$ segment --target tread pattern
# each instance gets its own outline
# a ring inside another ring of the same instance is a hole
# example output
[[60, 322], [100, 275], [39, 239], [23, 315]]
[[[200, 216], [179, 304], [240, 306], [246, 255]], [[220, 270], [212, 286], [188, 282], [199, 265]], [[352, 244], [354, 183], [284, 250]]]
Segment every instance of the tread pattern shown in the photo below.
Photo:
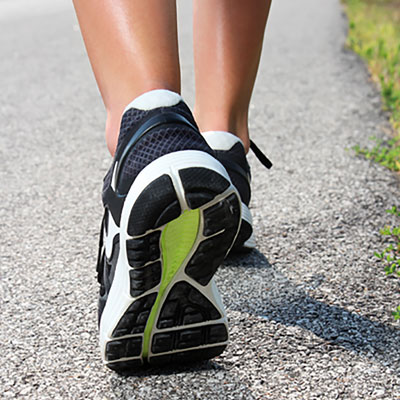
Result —
[[197, 323], [212, 320], [216, 320], [221, 318], [220, 313], [208, 299], [196, 289], [184, 280], [175, 284], [170, 291], [162, 307], [157, 324], [157, 328], [161, 329]]
[[146, 323], [152, 307], [156, 299], [157, 293], [152, 293], [137, 300], [132, 303], [122, 317], [118, 323], [111, 336], [114, 338], [131, 334], [136, 334], [144, 332]]
[[[143, 358], [143, 346], [148, 337], [145, 332], [150, 332], [146, 326], [157, 298], [158, 292], [145, 294], [159, 285], [163, 274], [161, 248], [161, 229], [154, 230], [178, 218], [182, 212], [171, 178], [165, 174], [156, 179], [143, 190], [131, 210], [128, 223], [128, 234], [135, 237], [126, 241], [126, 248], [129, 267], [130, 291], [133, 301], [123, 314], [112, 333], [112, 340], [107, 343], [105, 349], [107, 365], [118, 372], [134, 370], [148, 362], [154, 365], [169, 363], [182, 363], [213, 358], [225, 349], [228, 338], [226, 323], [221, 323], [222, 314], [205, 295], [190, 283], [190, 279], [175, 283], [163, 301], [155, 325], [159, 331], [150, 337], [149, 350], [153, 353]], [[185, 273], [201, 285], [205, 286], [209, 283], [225, 256], [236, 234], [240, 219], [240, 201], [237, 195], [233, 193], [217, 203], [201, 210], [204, 225], [202, 233], [205, 238], [199, 245], [185, 268]], [[184, 169], [179, 172], [188, 206], [192, 209], [202, 207], [229, 188], [231, 183], [218, 173], [209, 169], [197, 167]]]
[[[196, 252], [192, 257], [185, 269], [185, 272], [203, 286], [207, 285], [224, 259], [227, 251], [233, 240], [236, 234], [239, 222], [240, 208], [240, 204], [236, 195], [232, 195], [204, 211], [204, 229], [203, 234], [206, 236], [215, 235], [212, 238], [204, 240], [199, 246]], [[221, 231], [223, 231], [216, 235], [214, 234]], [[238, 218], [231, 218], [235, 216]]]
[[108, 361], [116, 360], [122, 358], [139, 356], [141, 352], [142, 346], [142, 337], [133, 337], [135, 338], [130, 338], [113, 341], [108, 342], [106, 346], [106, 352]]
[[156, 231], [142, 237], [135, 239], [127, 240], [126, 243], [127, 254], [129, 265], [134, 268], [142, 267], [147, 263], [156, 260], [160, 258], [160, 239], [161, 231]]
[[171, 331], [164, 333], [158, 333], [153, 336], [152, 345], [152, 351], [154, 354], [196, 347], [211, 344], [224, 342], [228, 339], [228, 335], [226, 327], [224, 324], [215, 324], [217, 325], [204, 326], [193, 328]]
[[230, 182], [218, 173], [209, 169], [198, 167], [193, 168], [188, 168], [178, 171], [185, 191], [185, 196], [188, 206], [192, 209], [198, 208], [210, 201], [217, 195], [225, 191], [230, 186]]
[[161, 280], [162, 269], [160, 260], [152, 264], [148, 265], [144, 268], [138, 269], [133, 269], [129, 271], [130, 277], [130, 293], [132, 297], [136, 297], [153, 288], [159, 284]]
[[128, 235], [135, 236], [143, 234], [150, 229], [154, 229], [171, 220], [178, 217], [181, 211], [172, 181], [168, 175], [164, 174], [149, 184], [140, 194], [131, 210], [128, 226]]

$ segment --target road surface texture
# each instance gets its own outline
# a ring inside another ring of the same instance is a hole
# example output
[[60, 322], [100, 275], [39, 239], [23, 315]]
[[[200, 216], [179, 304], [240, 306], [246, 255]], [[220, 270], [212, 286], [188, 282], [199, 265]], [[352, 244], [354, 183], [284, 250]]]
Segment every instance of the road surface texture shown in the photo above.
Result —
[[[251, 202], [258, 248], [249, 255], [230, 257], [216, 274], [230, 320], [231, 343], [223, 355], [209, 362], [187, 367], [148, 370], [129, 377], [121, 377], [102, 366], [97, 345], [97, 286], [95, 268], [99, 227], [102, 210], [100, 195], [102, 179], [110, 163], [103, 137], [105, 113], [90, 69], [72, 7], [68, 0], [38, 1], [34, 8], [29, 0], [0, 0], [1, 152], [0, 234], [1, 238], [1, 317], [0, 332], [2, 363], [0, 374], [0, 398], [40, 399], [400, 399], [400, 332], [390, 313], [399, 302], [397, 279], [387, 278], [372, 253], [383, 246], [378, 229], [394, 221], [383, 211], [398, 202], [398, 180], [395, 174], [355, 156], [350, 146], [369, 144], [370, 135], [382, 136], [389, 123], [380, 109], [380, 99], [360, 58], [345, 49], [346, 23], [338, 0], [276, 1], [272, 7], [261, 67], [251, 107], [251, 136], [275, 163], [269, 172], [250, 155], [253, 172], [253, 198]], [[193, 104], [190, 1], [179, 2], [184, 96]]]

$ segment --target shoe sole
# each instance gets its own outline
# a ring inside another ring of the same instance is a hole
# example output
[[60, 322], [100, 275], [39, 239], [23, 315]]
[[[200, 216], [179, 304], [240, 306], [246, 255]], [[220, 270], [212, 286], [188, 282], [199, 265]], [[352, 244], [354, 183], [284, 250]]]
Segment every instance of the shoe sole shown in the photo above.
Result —
[[108, 367], [119, 372], [124, 372], [138, 368], [147, 363], [154, 365], [188, 362], [213, 358], [224, 350], [228, 342], [227, 318], [213, 276], [233, 244], [238, 232], [241, 220], [241, 209], [239, 196], [223, 166], [207, 153], [196, 151], [183, 151], [166, 155], [149, 164], [137, 177], [131, 187], [125, 201], [121, 216], [121, 227], [117, 227], [109, 213], [106, 243], [106, 250], [119, 234], [119, 250], [114, 278], [100, 322], [100, 346], [103, 360]]
[[241, 222], [241, 226], [233, 247], [232, 251], [241, 253], [249, 252], [255, 248], [256, 244], [252, 226], [252, 216], [250, 211], [247, 205], [242, 202], [241, 205], [242, 218]]

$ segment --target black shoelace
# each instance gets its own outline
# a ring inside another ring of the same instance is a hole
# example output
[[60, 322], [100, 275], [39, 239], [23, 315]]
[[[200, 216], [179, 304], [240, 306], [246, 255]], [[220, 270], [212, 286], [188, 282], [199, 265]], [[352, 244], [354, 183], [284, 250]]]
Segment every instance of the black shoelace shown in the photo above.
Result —
[[250, 141], [250, 148], [253, 152], [259, 161], [268, 169], [270, 169], [271, 168], [273, 164], [257, 146], [251, 139]]

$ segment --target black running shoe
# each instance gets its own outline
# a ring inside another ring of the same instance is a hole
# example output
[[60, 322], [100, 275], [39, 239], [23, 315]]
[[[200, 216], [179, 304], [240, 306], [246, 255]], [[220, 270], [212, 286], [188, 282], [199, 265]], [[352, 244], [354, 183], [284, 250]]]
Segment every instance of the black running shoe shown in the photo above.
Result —
[[[247, 160], [243, 143], [238, 137], [228, 132], [222, 131], [209, 131], [202, 134], [211, 148], [214, 150], [216, 158], [224, 165], [230, 177], [233, 184], [237, 189], [241, 198], [242, 218], [240, 230], [232, 249], [238, 251], [251, 251], [256, 245], [253, 232], [252, 217], [249, 207], [251, 195], [251, 180], [250, 167]], [[265, 167], [271, 168], [272, 164], [251, 140], [251, 148], [256, 156]]]
[[233, 244], [239, 229], [241, 218], [240, 198], [225, 169], [214, 156], [213, 152], [199, 132], [190, 111], [178, 94], [158, 89], [140, 96], [128, 106], [123, 116], [117, 150], [111, 167], [104, 180], [103, 199], [105, 210], [101, 231], [98, 264], [98, 279], [100, 284], [99, 313], [100, 345], [102, 357], [107, 366], [119, 372], [129, 371], [148, 363], [154, 365], [185, 362], [212, 358], [223, 351], [228, 341], [227, 318], [213, 276]]

